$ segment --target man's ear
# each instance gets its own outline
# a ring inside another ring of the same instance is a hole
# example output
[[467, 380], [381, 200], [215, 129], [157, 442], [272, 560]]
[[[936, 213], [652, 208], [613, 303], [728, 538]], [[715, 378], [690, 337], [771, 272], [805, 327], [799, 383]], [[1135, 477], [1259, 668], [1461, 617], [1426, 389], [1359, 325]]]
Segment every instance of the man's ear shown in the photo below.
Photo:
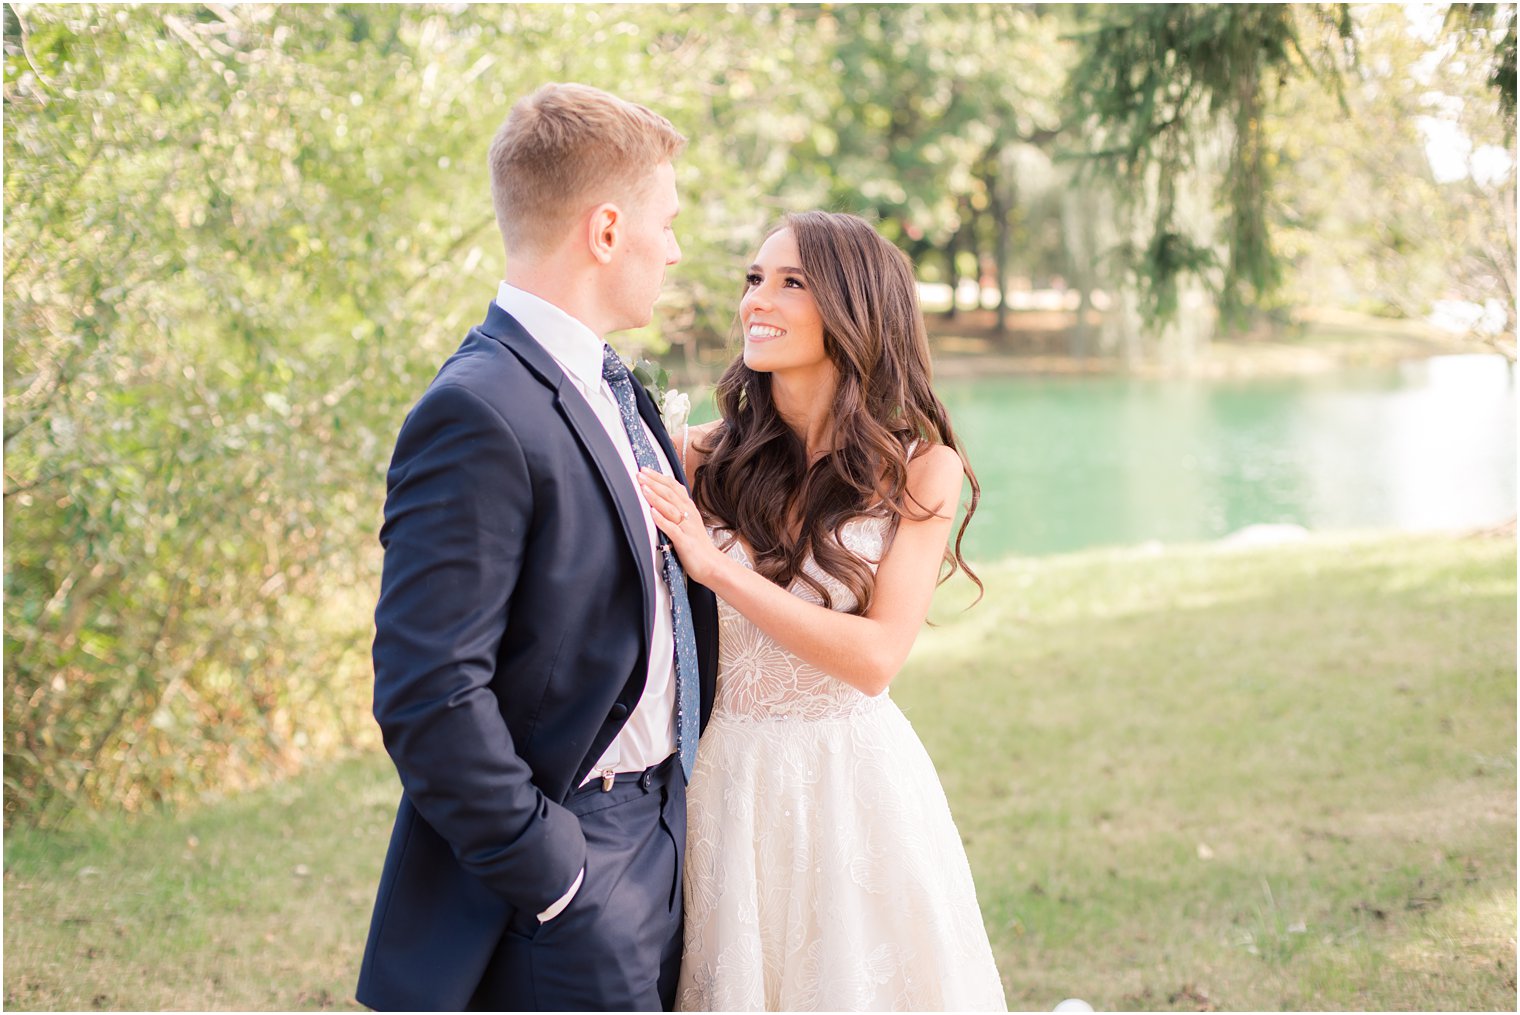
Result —
[[603, 203], [592, 210], [587, 222], [589, 248], [592, 255], [599, 263], [606, 264], [610, 262], [619, 239], [622, 216], [620, 208], [613, 203]]

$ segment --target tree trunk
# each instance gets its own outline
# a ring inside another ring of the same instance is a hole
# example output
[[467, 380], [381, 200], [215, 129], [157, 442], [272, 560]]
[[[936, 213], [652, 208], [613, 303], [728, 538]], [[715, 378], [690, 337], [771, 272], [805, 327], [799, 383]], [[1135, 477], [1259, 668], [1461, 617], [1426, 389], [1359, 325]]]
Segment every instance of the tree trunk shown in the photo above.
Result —
[[1084, 274], [1076, 277], [1079, 299], [1079, 303], [1076, 313], [1076, 319], [1069, 336], [1069, 354], [1078, 359], [1084, 359], [1091, 353], [1091, 327], [1087, 318], [1092, 307], [1091, 288]]
[[683, 368], [687, 378], [695, 378], [698, 374], [697, 343], [692, 329], [686, 329], [679, 341], [681, 348], [683, 360]]
[[1001, 339], [1006, 337], [1008, 332], [1008, 309], [1007, 290], [1009, 246], [1008, 206], [1003, 198], [998, 175], [994, 172], [988, 176], [988, 210], [991, 217], [994, 233], [993, 253], [996, 277], [995, 284], [997, 294], [995, 334]]
[[957, 317], [958, 305], [957, 295], [960, 282], [960, 273], [957, 259], [961, 248], [961, 235], [962, 227], [958, 227], [950, 234], [945, 247], [944, 254], [947, 264], [946, 278], [950, 287], [950, 296], [949, 305], [944, 315], [946, 320], [953, 320]]

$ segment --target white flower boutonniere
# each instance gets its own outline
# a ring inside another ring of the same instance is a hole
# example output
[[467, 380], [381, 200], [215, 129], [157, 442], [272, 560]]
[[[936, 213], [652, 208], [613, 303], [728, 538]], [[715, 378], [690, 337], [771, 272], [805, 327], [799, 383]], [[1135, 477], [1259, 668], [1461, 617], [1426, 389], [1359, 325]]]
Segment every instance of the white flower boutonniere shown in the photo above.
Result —
[[639, 360], [630, 367], [630, 372], [645, 390], [659, 412], [667, 431], [673, 435], [677, 428], [685, 424], [691, 412], [690, 397], [677, 389], [669, 388], [669, 373], [657, 363], [646, 358]]
[[685, 426], [691, 411], [691, 401], [689, 395], [673, 388], [665, 391], [659, 406], [662, 421], [669, 433], [674, 434], [677, 429]]
[[686, 445], [686, 426], [691, 410], [691, 400], [689, 395], [669, 386], [668, 372], [657, 363], [646, 358], [639, 360], [629, 368], [632, 375], [643, 387], [660, 414], [662, 422], [668, 434], [674, 438], [680, 428], [680, 453], [684, 470]]

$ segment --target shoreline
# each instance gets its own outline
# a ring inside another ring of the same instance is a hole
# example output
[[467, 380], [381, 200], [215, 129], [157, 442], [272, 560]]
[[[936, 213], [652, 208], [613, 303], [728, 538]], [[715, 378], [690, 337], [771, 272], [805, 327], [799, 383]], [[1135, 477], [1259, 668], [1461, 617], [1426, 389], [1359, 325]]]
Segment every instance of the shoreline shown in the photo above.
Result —
[[1167, 541], [1153, 539], [1132, 543], [1098, 544], [1080, 548], [1033, 554], [1010, 554], [994, 558], [970, 560], [975, 568], [1017, 567], [1093, 558], [1121, 561], [1157, 558], [1173, 555], [1254, 553], [1290, 549], [1383, 542], [1403, 539], [1496, 540], [1516, 542], [1517, 515], [1488, 524], [1418, 528], [1386, 527], [1312, 530], [1295, 524], [1263, 523], [1247, 525], [1214, 539]]
[[1008, 335], [995, 336], [988, 321], [966, 317], [951, 321], [929, 318], [931, 354], [937, 377], [961, 378], [981, 375], [1183, 377], [1203, 379], [1314, 376], [1347, 369], [1393, 367], [1401, 363], [1451, 355], [1493, 355], [1514, 362], [1498, 345], [1473, 337], [1450, 334], [1423, 322], [1379, 318], [1342, 311], [1306, 312], [1293, 324], [1210, 341], [1191, 360], [1169, 361], [1153, 352], [1152, 358], [1128, 364], [1121, 355], [1074, 356], [1068, 353], [1074, 314], [1031, 312], [1014, 314]]
[[1446, 356], [1473, 355], [1507, 359], [1499, 352], [1480, 344], [1384, 344], [1375, 349], [1345, 350], [1310, 347], [1283, 342], [1215, 343], [1199, 358], [1186, 366], [1175, 367], [1152, 363], [1126, 364], [1122, 359], [1094, 357], [1081, 358], [1048, 354], [974, 353], [936, 349], [931, 340], [931, 356], [936, 378], [965, 379], [984, 375], [1041, 377], [1120, 376], [1143, 378], [1260, 379], [1318, 376], [1345, 370], [1395, 367], [1399, 364]]

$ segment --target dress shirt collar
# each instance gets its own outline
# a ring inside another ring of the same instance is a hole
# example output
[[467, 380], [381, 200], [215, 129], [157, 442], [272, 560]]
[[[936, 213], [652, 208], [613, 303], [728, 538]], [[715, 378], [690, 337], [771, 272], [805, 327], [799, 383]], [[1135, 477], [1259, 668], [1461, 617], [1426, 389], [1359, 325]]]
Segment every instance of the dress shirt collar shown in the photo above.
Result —
[[598, 391], [602, 383], [603, 341], [592, 329], [557, 306], [535, 295], [503, 281], [499, 286], [495, 302], [500, 308], [513, 316], [539, 344], [543, 346], [575, 382], [585, 395]]

